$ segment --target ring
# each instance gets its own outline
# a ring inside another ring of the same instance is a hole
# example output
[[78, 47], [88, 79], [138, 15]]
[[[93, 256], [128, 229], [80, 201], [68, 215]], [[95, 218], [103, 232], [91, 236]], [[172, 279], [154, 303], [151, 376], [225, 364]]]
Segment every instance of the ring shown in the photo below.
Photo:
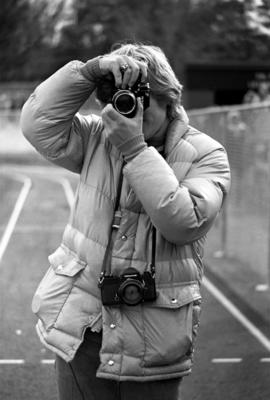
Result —
[[129, 68], [129, 66], [126, 62], [124, 65], [123, 63], [120, 67], [120, 69], [123, 73], [124, 72]]

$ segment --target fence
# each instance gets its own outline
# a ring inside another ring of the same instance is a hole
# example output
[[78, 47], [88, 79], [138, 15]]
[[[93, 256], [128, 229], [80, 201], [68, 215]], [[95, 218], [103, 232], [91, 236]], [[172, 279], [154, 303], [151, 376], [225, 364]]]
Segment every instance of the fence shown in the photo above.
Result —
[[232, 177], [231, 191], [224, 209], [221, 215], [217, 220], [213, 229], [209, 235], [206, 256], [211, 254], [237, 259], [259, 274], [262, 282], [269, 283], [270, 241], [270, 102], [261, 104], [214, 108], [190, 111], [189, 113], [191, 125], [209, 134], [226, 146], [231, 167]]

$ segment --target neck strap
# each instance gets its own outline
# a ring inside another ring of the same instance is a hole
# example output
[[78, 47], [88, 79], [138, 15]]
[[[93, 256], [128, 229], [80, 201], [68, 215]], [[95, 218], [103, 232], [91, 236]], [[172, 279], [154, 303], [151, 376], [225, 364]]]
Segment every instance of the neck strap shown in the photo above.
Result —
[[[121, 216], [120, 203], [120, 199], [122, 190], [123, 180], [123, 165], [121, 168], [118, 184], [116, 198], [115, 203], [113, 220], [111, 224], [111, 228], [108, 243], [103, 260], [100, 278], [101, 279], [106, 275], [111, 275], [107, 269], [108, 261], [109, 256], [111, 256], [113, 231], [114, 229], [118, 229], [120, 225]], [[156, 247], [156, 229], [152, 224], [152, 240], [151, 259], [150, 270], [153, 277], [155, 274], [155, 269]]]

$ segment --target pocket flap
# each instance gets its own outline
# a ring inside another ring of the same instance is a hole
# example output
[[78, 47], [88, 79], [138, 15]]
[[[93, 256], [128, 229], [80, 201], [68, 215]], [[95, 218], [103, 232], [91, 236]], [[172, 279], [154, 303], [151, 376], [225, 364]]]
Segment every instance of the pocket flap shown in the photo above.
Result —
[[192, 283], [177, 285], [179, 286], [167, 287], [157, 287], [157, 293], [158, 295], [156, 301], [148, 304], [153, 307], [172, 308], [179, 308], [192, 302], [193, 301], [201, 299], [201, 295], [199, 285], [197, 282], [190, 282]]
[[86, 262], [85, 262], [81, 260], [73, 254], [69, 252], [65, 251], [63, 247], [59, 247], [55, 252], [48, 257], [50, 265], [51, 265], [54, 270], [56, 274], [61, 275], [70, 276], [70, 277], [74, 276], [80, 271], [86, 267]]

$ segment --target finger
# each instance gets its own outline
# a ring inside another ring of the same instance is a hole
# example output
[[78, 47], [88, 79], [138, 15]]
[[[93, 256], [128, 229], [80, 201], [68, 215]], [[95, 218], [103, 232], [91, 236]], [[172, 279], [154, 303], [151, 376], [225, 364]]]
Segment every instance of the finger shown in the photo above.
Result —
[[129, 71], [130, 72], [127, 78], [125, 73], [124, 81], [128, 87], [132, 88], [138, 79], [140, 71], [140, 68], [137, 62], [131, 58], [129, 58], [129, 68], [127, 72]]
[[129, 82], [132, 75], [132, 68], [131, 66], [127, 66], [129, 67], [124, 71], [122, 79], [122, 83], [121, 88], [124, 89], [130, 86]]
[[121, 65], [120, 67], [117, 63], [117, 65], [114, 65], [112, 69], [112, 72], [114, 76], [115, 82], [115, 86], [118, 88], [120, 88], [122, 84], [122, 80], [123, 78], [122, 73], [120, 69]]
[[139, 69], [140, 67], [141, 77], [141, 82], [147, 82], [148, 78], [148, 68], [146, 63], [144, 62], [142, 62], [138, 61]]
[[144, 98], [140, 97], [137, 100], [137, 109], [135, 118], [138, 119], [143, 119], [143, 114], [144, 110], [143, 99]]
[[118, 114], [118, 112], [113, 108], [112, 104], [108, 103], [103, 109], [101, 113], [102, 119], [107, 122], [109, 122], [111, 120], [117, 120]]

